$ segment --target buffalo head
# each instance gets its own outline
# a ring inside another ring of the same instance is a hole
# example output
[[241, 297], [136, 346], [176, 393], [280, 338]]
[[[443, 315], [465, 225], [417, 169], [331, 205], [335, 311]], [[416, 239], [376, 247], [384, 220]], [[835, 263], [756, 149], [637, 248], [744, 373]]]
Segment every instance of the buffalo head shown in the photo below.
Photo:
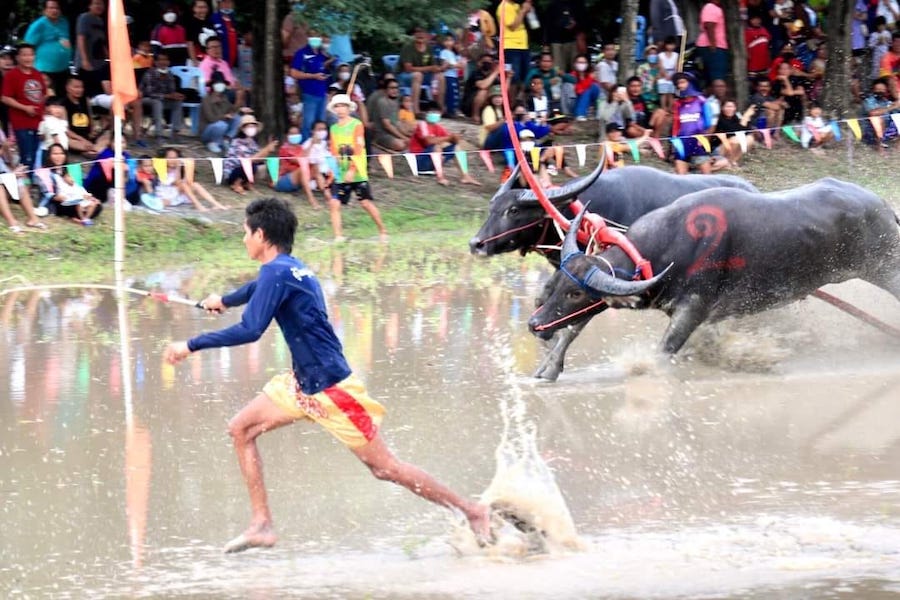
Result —
[[[669, 267], [649, 280], [636, 281], [617, 278], [615, 264], [603, 255], [586, 255], [578, 248], [577, 233], [587, 207], [586, 205], [573, 221], [563, 243], [561, 265], [546, 285], [543, 293], [544, 301], [529, 319], [529, 328], [533, 334], [545, 339], [550, 338], [556, 329], [574, 323], [608, 308], [610, 298], [638, 296], [655, 286], [667, 272]], [[626, 268], [633, 269], [633, 265], [629, 260]]]
[[[508, 179], [494, 195], [490, 202], [488, 217], [478, 232], [470, 241], [470, 249], [473, 254], [486, 256], [518, 250], [524, 253], [538, 243], [545, 225], [544, 221], [549, 217], [541, 205], [535, 193], [528, 189], [516, 189], [512, 187], [518, 178], [520, 167], [518, 164]], [[571, 181], [561, 187], [545, 191], [549, 200], [556, 206], [562, 206], [581, 194], [595, 182], [604, 169], [604, 161], [600, 161], [598, 167], [588, 175]]]

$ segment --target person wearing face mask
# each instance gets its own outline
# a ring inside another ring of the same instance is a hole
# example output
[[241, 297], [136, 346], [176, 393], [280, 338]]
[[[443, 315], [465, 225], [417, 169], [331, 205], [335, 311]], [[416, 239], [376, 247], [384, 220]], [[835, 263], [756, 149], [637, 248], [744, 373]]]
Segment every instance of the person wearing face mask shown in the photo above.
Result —
[[595, 106], [601, 95], [601, 88], [598, 81], [594, 78], [594, 70], [591, 66], [589, 57], [585, 54], [578, 54], [573, 63], [574, 69], [570, 74], [574, 81], [574, 89], [576, 96], [574, 112], [577, 121], [586, 121], [588, 109], [592, 106]]
[[315, 31], [310, 31], [310, 35], [306, 46], [297, 51], [292, 61], [290, 75], [296, 79], [302, 95], [303, 111], [303, 124], [301, 130], [302, 135], [306, 138], [310, 135], [313, 122], [326, 119], [326, 100], [330, 77], [331, 67], [335, 59], [327, 54], [323, 49], [323, 37]]
[[302, 188], [307, 191], [307, 197], [311, 206], [315, 209], [320, 209], [321, 205], [312, 193], [310, 182], [310, 173], [309, 168], [301, 168], [301, 159], [308, 159], [307, 153], [301, 144], [303, 139], [298, 126], [289, 126], [284, 142], [280, 145], [278, 153], [279, 163], [278, 177], [275, 183], [270, 185], [277, 191], [283, 193], [296, 193]]
[[203, 77], [203, 81], [210, 82], [217, 71], [223, 76], [228, 87], [226, 92], [231, 102], [240, 107], [245, 106], [246, 92], [229, 64], [223, 57], [223, 43], [216, 35], [206, 39], [206, 55], [199, 65], [200, 70]]
[[221, 58], [231, 67], [237, 66], [238, 48], [240, 36], [234, 18], [234, 4], [233, 0], [221, 0], [219, 3], [219, 10], [212, 15], [211, 19], [216, 35], [221, 41], [222, 46], [221, 51]]
[[341, 63], [337, 68], [335, 75], [336, 83], [331, 85], [337, 85], [337, 92], [347, 94], [357, 105], [357, 113], [359, 118], [367, 129], [369, 126], [369, 122], [368, 113], [365, 104], [366, 98], [360, 85], [354, 82], [353, 88], [349, 90], [349, 85], [352, 74], [351, 68], [348, 63]]
[[212, 154], [221, 154], [226, 138], [231, 139], [236, 135], [242, 114], [229, 100], [225, 92], [229, 86], [221, 72], [215, 71], [210, 84], [210, 89], [201, 102], [200, 117], [200, 124], [201, 140]]
[[536, 75], [542, 79], [543, 88], [547, 93], [551, 102], [550, 111], [559, 111], [567, 115], [572, 115], [576, 96], [574, 89], [576, 78], [570, 74], [560, 71], [554, 64], [553, 55], [549, 52], [543, 52], [540, 56], [535, 67], [529, 70], [525, 80], [529, 84]]
[[[885, 115], [900, 113], [900, 100], [890, 93], [889, 81], [885, 76], [873, 81], [870, 94], [865, 97], [860, 108], [860, 115], [864, 130], [863, 140], [867, 143], [875, 146], [882, 150], [889, 147], [889, 142], [898, 139], [898, 130], [893, 119], [883, 119]], [[877, 117], [882, 118], [883, 128], [883, 137], [878, 138], [870, 121], [869, 117]]]
[[151, 35], [151, 44], [155, 55], [163, 49], [168, 56], [171, 65], [178, 66], [184, 66], [188, 59], [188, 40], [185, 28], [179, 23], [180, 15], [180, 10], [174, 3], [167, 3], [164, 7], [162, 13], [162, 22], [155, 27]]
[[435, 173], [439, 184], [445, 186], [449, 185], [449, 181], [443, 176], [443, 171], [438, 172], [433, 161], [431, 154], [437, 152], [442, 154], [441, 162], [445, 164], [455, 159], [461, 175], [460, 183], [481, 186], [479, 182], [470, 176], [455, 153], [460, 138], [458, 134], [449, 132], [440, 124], [441, 118], [441, 108], [434, 102], [427, 102], [424, 119], [419, 120], [409, 142], [409, 151], [416, 155], [417, 167], [419, 174], [428, 173]]
[[164, 109], [171, 111], [171, 138], [173, 142], [177, 140], [177, 136], [183, 125], [183, 105], [184, 95], [178, 91], [175, 77], [169, 70], [169, 58], [167, 52], [161, 50], [157, 54], [154, 64], [154, 68], [149, 70], [141, 80], [140, 88], [142, 105], [149, 108], [152, 112], [157, 142], [161, 139], [163, 130], [163, 113]]
[[659, 95], [657, 89], [657, 83], [659, 76], [659, 68], [658, 51], [656, 46], [652, 44], [645, 47], [645, 61], [638, 65], [634, 75], [641, 79], [642, 89], [642, 95], [645, 101], [654, 109], [659, 106]]
[[265, 146], [260, 146], [256, 139], [261, 130], [262, 126], [252, 114], [243, 114], [240, 119], [238, 134], [229, 146], [223, 166], [224, 181], [235, 192], [241, 195], [245, 194], [248, 190], [253, 191], [254, 187], [249, 175], [244, 169], [241, 159], [250, 159], [254, 170], [253, 180], [261, 179], [266, 177], [265, 166], [258, 163], [264, 158], [270, 155], [278, 146], [278, 141], [272, 137]]
[[477, 61], [477, 67], [465, 81], [462, 97], [461, 108], [464, 114], [472, 118], [477, 124], [481, 124], [481, 116], [482, 110], [488, 100], [491, 88], [499, 81], [499, 68], [491, 54], [482, 54]]
[[191, 7], [191, 12], [185, 20], [185, 29], [187, 37], [189, 59], [194, 66], [198, 65], [205, 55], [205, 42], [208, 37], [215, 35], [215, 31], [210, 16], [210, 5], [209, 0], [193, 0]]

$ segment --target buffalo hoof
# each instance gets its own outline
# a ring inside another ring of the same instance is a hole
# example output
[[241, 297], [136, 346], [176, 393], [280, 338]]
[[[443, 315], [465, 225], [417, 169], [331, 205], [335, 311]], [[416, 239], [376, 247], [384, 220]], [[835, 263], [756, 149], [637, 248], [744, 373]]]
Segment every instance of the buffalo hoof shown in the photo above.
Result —
[[557, 380], [563, 369], [557, 365], [548, 365], [542, 363], [534, 373], [533, 377], [547, 381], [554, 382]]

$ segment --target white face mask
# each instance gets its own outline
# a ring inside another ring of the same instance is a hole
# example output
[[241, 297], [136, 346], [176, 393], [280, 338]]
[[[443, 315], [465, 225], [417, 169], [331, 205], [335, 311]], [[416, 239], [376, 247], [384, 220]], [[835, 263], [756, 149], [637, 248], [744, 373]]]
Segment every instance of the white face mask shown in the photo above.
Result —
[[223, 93], [226, 89], [227, 87], [225, 83], [214, 83], [212, 87], [215, 92], [219, 93]]
[[582, 63], [578, 62], [580, 63], [575, 63], [575, 70], [581, 72], [585, 71], [587, 68], [587, 63]]
[[177, 20], [177, 16], [175, 12], [166, 12], [163, 16], [163, 20], [168, 23], [173, 23]]
[[350, 79], [350, 73], [348, 72], [342, 72], [338, 73], [338, 79], [342, 81], [346, 81]]
[[169, 71], [169, 69], [167, 68], [157, 68], [157, 71], [161, 74], [167, 74]]
[[523, 151], [523, 152], [528, 153], [535, 147], [535, 142], [533, 141], [522, 141], [521, 143], [521, 147]]
[[302, 103], [291, 104], [290, 107], [291, 111], [295, 113], [299, 113], [302, 112], [303, 107]]
[[245, 135], [249, 137], [255, 137], [258, 132], [258, 128], [254, 126], [248, 126], [243, 129]]
[[328, 136], [328, 132], [324, 130], [319, 130], [314, 132], [316, 138], [320, 140], [326, 140]]

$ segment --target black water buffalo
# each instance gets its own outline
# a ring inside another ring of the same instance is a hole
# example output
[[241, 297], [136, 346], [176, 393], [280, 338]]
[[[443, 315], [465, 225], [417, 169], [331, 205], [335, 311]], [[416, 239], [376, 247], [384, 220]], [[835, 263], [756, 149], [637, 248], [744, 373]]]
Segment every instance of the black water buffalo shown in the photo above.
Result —
[[[620, 248], [612, 247], [597, 255], [581, 254], [574, 236], [568, 234], [564, 243], [562, 265], [549, 282], [550, 295], [529, 321], [530, 330], [540, 336], [549, 337], [553, 330], [565, 324], [567, 316], [584, 309], [597, 313], [608, 307], [655, 308], [664, 311], [671, 319], [660, 346], [665, 353], [675, 354], [701, 323], [760, 311], [803, 298], [823, 285], [859, 278], [900, 296], [900, 221], [885, 201], [857, 185], [828, 178], [798, 188], [770, 194], [714, 189], [690, 194], [637, 220], [626, 235], [658, 275], [649, 281], [632, 281], [635, 266]], [[581, 214], [570, 231], [577, 230]]]
[[[574, 217], [567, 207], [575, 197], [590, 205], [591, 212], [601, 215], [610, 223], [627, 227], [646, 213], [669, 204], [685, 194], [715, 187], [728, 187], [757, 192], [756, 187], [739, 177], [724, 175], [675, 175], [651, 167], [631, 166], [603, 173], [603, 161], [590, 175], [572, 181], [560, 188], [546, 191], [548, 198], [569, 218]], [[544, 254], [550, 263], [558, 267], [560, 259], [559, 246], [562, 241], [549, 215], [545, 212], [532, 190], [511, 188], [518, 174], [517, 169], [492, 198], [487, 219], [470, 242], [470, 250], [481, 257], [518, 250], [523, 254], [536, 250]], [[589, 315], [584, 318], [570, 321], [565, 329], [560, 330], [551, 349], [544, 358], [535, 373], [535, 377], [555, 381], [563, 370], [565, 354], [569, 346], [590, 319]], [[546, 297], [545, 293], [538, 300], [539, 304]]]

